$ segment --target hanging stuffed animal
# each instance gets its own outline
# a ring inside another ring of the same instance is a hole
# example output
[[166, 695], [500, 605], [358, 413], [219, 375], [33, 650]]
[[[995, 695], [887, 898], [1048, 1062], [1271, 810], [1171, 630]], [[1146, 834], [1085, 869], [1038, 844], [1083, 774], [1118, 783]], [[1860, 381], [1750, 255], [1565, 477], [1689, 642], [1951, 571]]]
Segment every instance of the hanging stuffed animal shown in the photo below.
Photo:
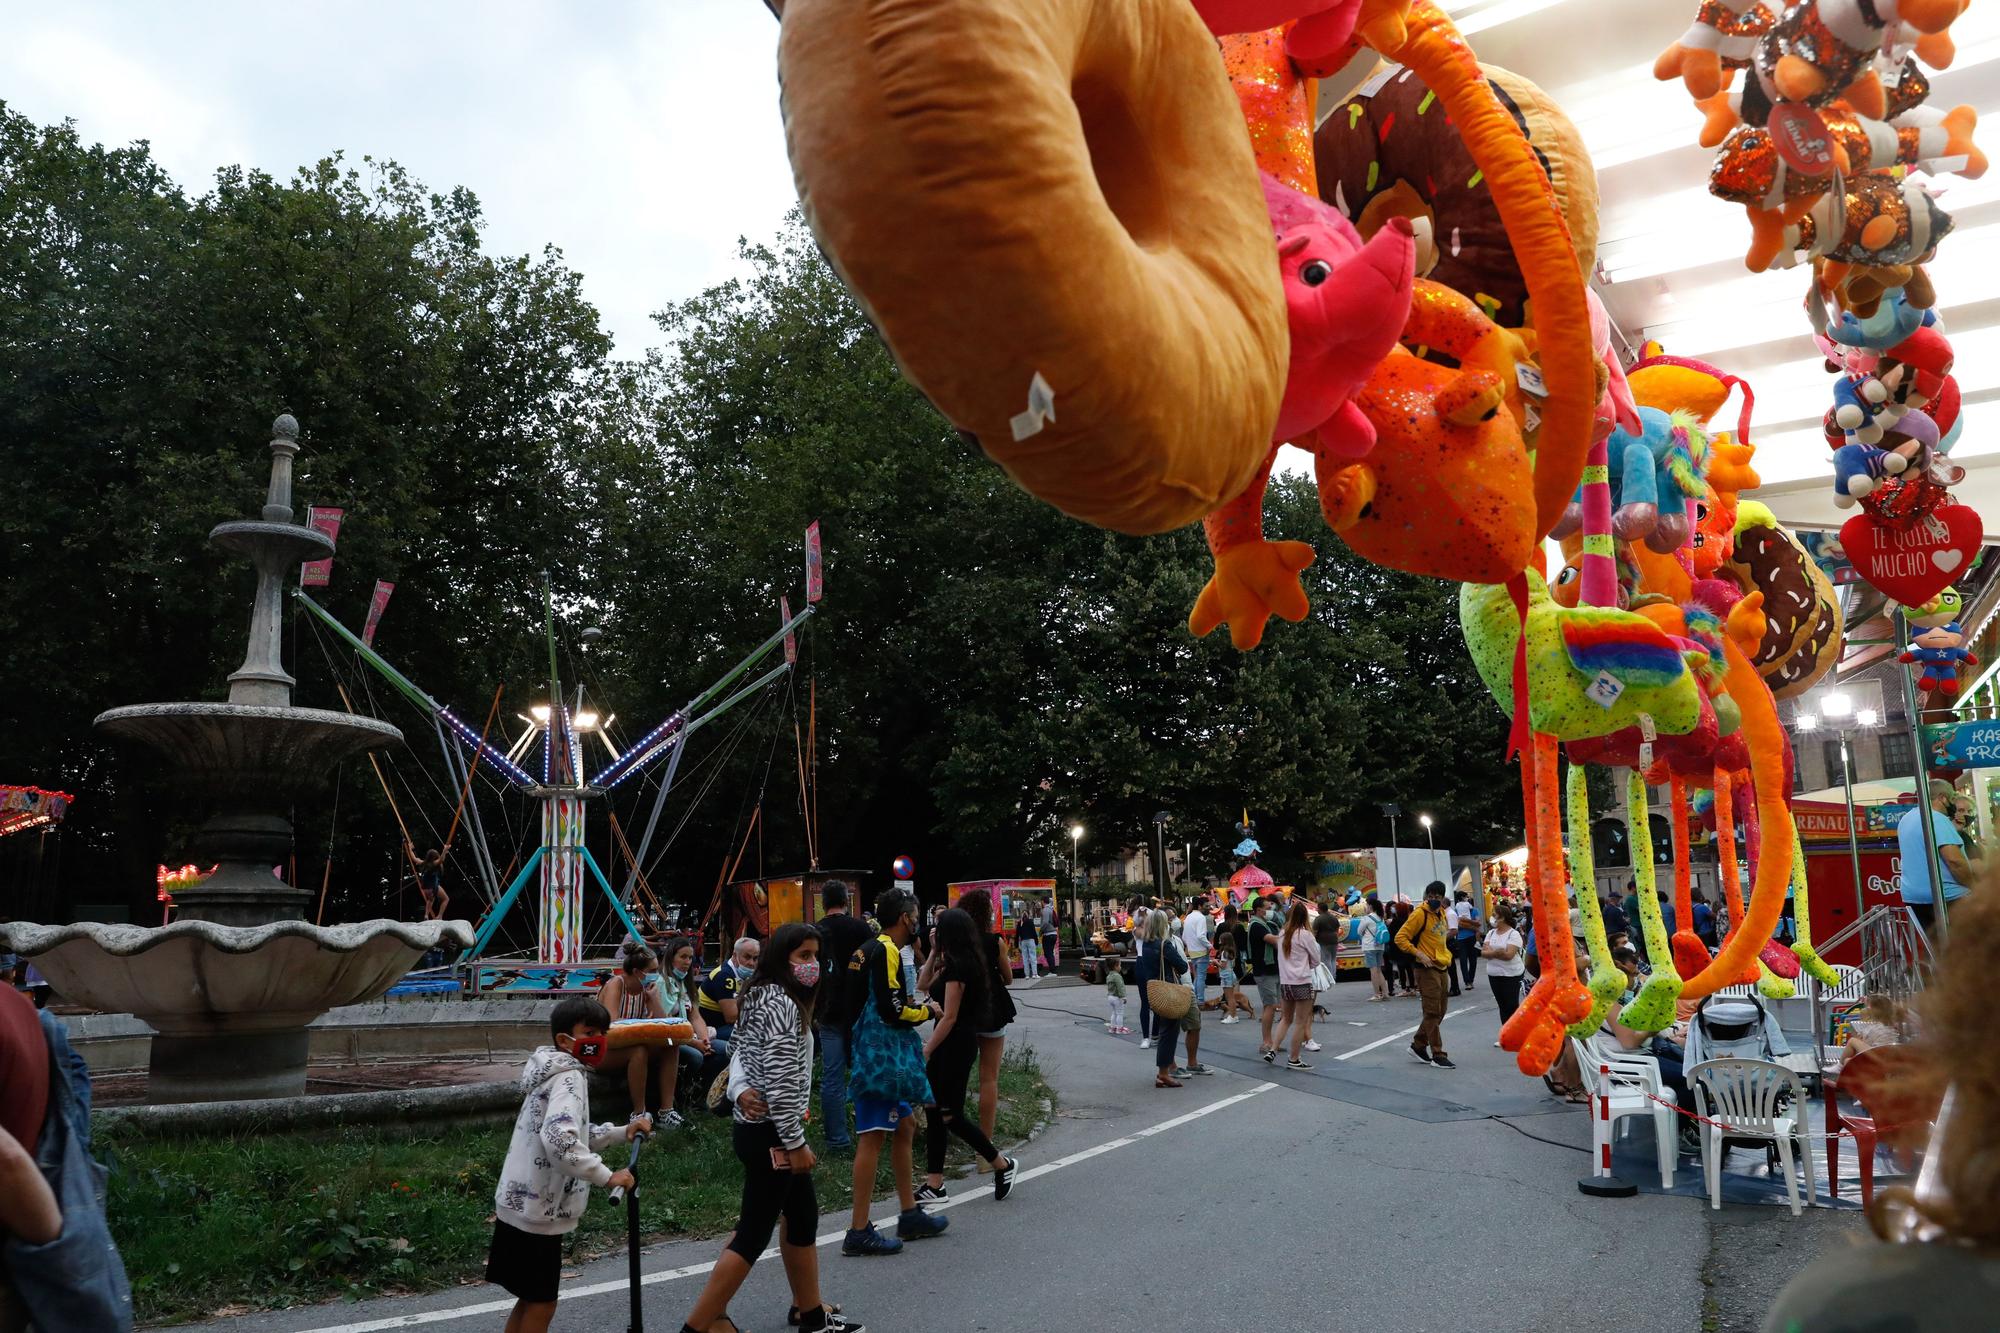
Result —
[[1925, 188], [1912, 178], [1899, 181], [1881, 175], [1863, 175], [1847, 180], [1843, 195], [1826, 194], [1807, 214], [1785, 227], [1777, 250], [1779, 266], [1787, 266], [1793, 253], [1799, 251], [1857, 264], [1872, 265], [1916, 263], [1927, 260], [1937, 245], [1954, 228], [1951, 216], [1943, 211]]
[[1917, 683], [1921, 690], [1939, 692], [1948, 697], [1956, 696], [1960, 689], [1959, 674], [1961, 668], [1976, 666], [1979, 660], [1964, 645], [1966, 636], [1960, 623], [1954, 619], [1941, 624], [1920, 626], [1913, 636], [1911, 648], [1900, 654], [1898, 660], [1905, 664], [1920, 664], [1921, 670]]
[[1891, 390], [1878, 375], [1879, 355], [1867, 349], [1845, 347], [1820, 334], [1816, 339], [1830, 367], [1838, 371], [1833, 389], [1834, 403], [1828, 425], [1829, 440], [1838, 431], [1841, 437], [1835, 445], [1855, 443], [1874, 445], [1901, 412], [1901, 405], [1889, 406]]
[[1825, 329], [1826, 335], [1833, 341], [1844, 346], [1884, 351], [1903, 343], [1919, 330], [1937, 327], [1938, 319], [1935, 310], [1914, 305], [1898, 289], [1883, 293], [1875, 313], [1865, 318], [1845, 309], [1832, 317]]
[[1654, 76], [1662, 82], [1680, 77], [1691, 96], [1700, 99], [1712, 97], [1724, 87], [1724, 72], [1746, 69], [1753, 63], [1759, 39], [1770, 30], [1776, 20], [1770, 8], [1762, 2], [1745, 5], [1724, 0], [1703, 0], [1692, 26], [1655, 61]]
[[1290, 331], [1290, 362], [1272, 445], [1320, 434], [1320, 446], [1341, 457], [1361, 458], [1373, 448], [1374, 431], [1352, 402], [1353, 395], [1379, 361], [1395, 346], [1410, 313], [1414, 233], [1400, 218], [1365, 242], [1349, 220], [1318, 200], [1291, 190], [1266, 172], [1263, 185], [1273, 221]]
[[[1692, 533], [1689, 504], [1702, 498], [1709, 437], [1691, 413], [1667, 413], [1656, 408], [1639, 407], [1640, 432], [1616, 431], [1610, 440], [1613, 535], [1623, 541], [1642, 541], [1659, 552], [1677, 550]], [[1577, 530], [1581, 522], [1582, 490], [1552, 535], [1559, 538]]]
[[1780, 100], [1818, 107], [1844, 95], [1861, 113], [1879, 119], [1886, 111], [1886, 99], [1874, 61], [1891, 26], [1899, 23], [1924, 34], [1943, 33], [1964, 8], [1967, 0], [1802, 0], [1783, 11], [1774, 25], [1759, 38], [1755, 54], [1756, 86], [1771, 102]]

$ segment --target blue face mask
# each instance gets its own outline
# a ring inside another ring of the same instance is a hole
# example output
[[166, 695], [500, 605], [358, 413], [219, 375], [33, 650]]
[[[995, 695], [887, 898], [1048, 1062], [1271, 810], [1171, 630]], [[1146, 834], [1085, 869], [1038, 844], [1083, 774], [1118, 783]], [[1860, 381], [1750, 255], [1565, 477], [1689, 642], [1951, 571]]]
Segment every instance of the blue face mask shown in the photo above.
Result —
[[674, 977], [678, 980], [685, 981], [689, 975], [689, 970], [684, 968], [673, 970]]

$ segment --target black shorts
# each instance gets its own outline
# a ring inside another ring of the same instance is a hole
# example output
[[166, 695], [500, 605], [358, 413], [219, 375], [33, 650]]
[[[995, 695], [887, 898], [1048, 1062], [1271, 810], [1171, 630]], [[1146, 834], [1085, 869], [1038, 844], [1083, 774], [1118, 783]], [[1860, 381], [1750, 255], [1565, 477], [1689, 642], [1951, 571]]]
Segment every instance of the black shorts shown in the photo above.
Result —
[[557, 1301], [562, 1262], [562, 1236], [537, 1234], [524, 1231], [496, 1218], [485, 1280], [500, 1286], [519, 1299], [533, 1303], [553, 1303]]

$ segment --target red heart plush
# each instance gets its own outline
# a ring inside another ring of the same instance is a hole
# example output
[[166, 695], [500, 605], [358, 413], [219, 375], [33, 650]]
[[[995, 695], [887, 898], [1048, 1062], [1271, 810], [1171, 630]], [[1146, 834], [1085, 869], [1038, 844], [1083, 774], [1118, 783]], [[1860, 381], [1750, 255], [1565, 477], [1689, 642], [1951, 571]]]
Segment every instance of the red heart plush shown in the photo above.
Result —
[[1924, 603], [1965, 574], [1983, 542], [1983, 526], [1979, 514], [1968, 506], [1947, 502], [1905, 527], [1890, 527], [1869, 514], [1856, 515], [1842, 526], [1840, 539], [1854, 568], [1864, 580], [1897, 602], [1912, 606]]

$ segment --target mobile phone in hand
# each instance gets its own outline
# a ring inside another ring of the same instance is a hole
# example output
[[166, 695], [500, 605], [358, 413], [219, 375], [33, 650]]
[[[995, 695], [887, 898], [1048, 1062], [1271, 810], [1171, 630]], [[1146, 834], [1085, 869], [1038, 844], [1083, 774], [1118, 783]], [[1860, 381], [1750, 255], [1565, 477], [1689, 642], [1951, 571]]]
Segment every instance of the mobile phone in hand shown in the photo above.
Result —
[[769, 1150], [772, 1168], [777, 1171], [790, 1172], [792, 1167], [788, 1152], [783, 1147], [771, 1147]]

